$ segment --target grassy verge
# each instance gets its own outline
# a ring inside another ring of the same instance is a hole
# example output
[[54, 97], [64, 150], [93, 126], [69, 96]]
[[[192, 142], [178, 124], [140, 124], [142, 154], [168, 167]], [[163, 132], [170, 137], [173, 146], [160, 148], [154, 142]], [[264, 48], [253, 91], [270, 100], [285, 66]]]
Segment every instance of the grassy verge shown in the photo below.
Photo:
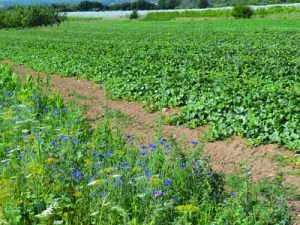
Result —
[[8, 67], [0, 65], [0, 125], [1, 140], [0, 150], [0, 224], [7, 224], [163, 224], [231, 224], [235, 223], [244, 224], [278, 224], [288, 224], [290, 219], [285, 202], [285, 193], [280, 184], [280, 180], [269, 181], [257, 185], [250, 182], [248, 170], [236, 176], [226, 183], [222, 176], [212, 171], [206, 158], [201, 157], [202, 146], [195, 141], [191, 143], [194, 147], [193, 153], [186, 153], [184, 149], [178, 149], [175, 143], [159, 140], [150, 143], [135, 143], [132, 135], [123, 136], [116, 130], [111, 130], [109, 117], [104, 118], [97, 129], [92, 130], [82, 117], [79, 111], [67, 107], [58, 95], [46, 96], [31, 81], [29, 76], [26, 82], [21, 84], [14, 73]]
[[[143, 20], [148, 21], [166, 21], [178, 19], [183, 18], [208, 18], [206, 19], [215, 18], [232, 18], [232, 11], [231, 9], [228, 9], [224, 10], [215, 10], [193, 11], [171, 12], [156, 12], [148, 13], [143, 19]], [[253, 16], [259, 18], [272, 17], [276, 16], [277, 17], [291, 17], [295, 18], [295, 17], [299, 18], [300, 16], [300, 8], [298, 7], [291, 7], [273, 6], [275, 7], [265, 8], [261, 8], [254, 10], [254, 12]]]

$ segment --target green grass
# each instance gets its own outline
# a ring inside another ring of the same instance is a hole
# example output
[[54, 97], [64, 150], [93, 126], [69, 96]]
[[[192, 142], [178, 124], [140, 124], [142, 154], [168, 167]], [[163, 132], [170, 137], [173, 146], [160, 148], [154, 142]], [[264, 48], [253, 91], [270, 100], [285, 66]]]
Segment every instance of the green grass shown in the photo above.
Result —
[[133, 134], [124, 136], [116, 129], [110, 129], [109, 115], [102, 121], [97, 129], [91, 129], [78, 110], [68, 106], [58, 95], [44, 95], [38, 87], [33, 85], [30, 76], [27, 82], [21, 83], [13, 72], [6, 66], [0, 65], [0, 131], [1, 135], [0, 146], [0, 222], [4, 224], [70, 224], [74, 225], [85, 224], [192, 224], [223, 224], [228, 223], [251, 224], [289, 224], [290, 218], [285, 199], [285, 191], [282, 187], [280, 179], [265, 181], [258, 185], [252, 183], [247, 170], [233, 177], [225, 183], [223, 176], [212, 171], [206, 158], [201, 156], [202, 145], [192, 141], [194, 151], [189, 153], [184, 149], [179, 149], [174, 142], [155, 140], [151, 143], [135, 143]]

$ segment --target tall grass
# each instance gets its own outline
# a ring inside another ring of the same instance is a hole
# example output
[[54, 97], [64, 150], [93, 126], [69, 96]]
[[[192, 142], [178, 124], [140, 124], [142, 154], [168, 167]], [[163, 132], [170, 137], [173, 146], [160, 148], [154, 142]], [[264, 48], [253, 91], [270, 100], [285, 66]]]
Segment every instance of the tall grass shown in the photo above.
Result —
[[285, 195], [279, 181], [269, 181], [259, 185], [251, 183], [248, 170], [240, 174], [225, 185], [224, 177], [212, 171], [207, 158], [201, 156], [202, 146], [196, 141], [191, 142], [192, 153], [177, 147], [176, 143], [165, 140], [159, 140], [152, 143], [136, 143], [133, 134], [121, 135], [118, 130], [112, 130], [108, 118], [100, 122], [97, 129], [91, 129], [79, 111], [68, 107], [58, 95], [45, 96], [38, 87], [32, 84], [31, 76], [22, 84], [7, 66], [0, 65], [0, 131], [1, 135], [0, 150], [0, 224], [151, 224], [256, 224], [288, 224], [290, 220], [285, 201]]

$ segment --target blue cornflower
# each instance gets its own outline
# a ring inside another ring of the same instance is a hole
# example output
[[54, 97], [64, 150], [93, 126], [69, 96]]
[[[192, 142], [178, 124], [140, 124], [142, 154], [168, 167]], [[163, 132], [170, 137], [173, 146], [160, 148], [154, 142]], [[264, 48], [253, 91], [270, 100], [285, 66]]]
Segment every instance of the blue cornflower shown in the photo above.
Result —
[[179, 198], [178, 197], [174, 197], [173, 200], [174, 202], [178, 202], [179, 200]]
[[154, 144], [149, 144], [149, 146], [151, 149], [151, 151], [153, 151], [158, 147]]
[[6, 97], [9, 98], [13, 95], [13, 93], [9, 91], [6, 93]]
[[126, 138], [129, 139], [133, 138], [132, 137], [132, 135], [128, 134], [126, 134]]
[[167, 179], [164, 181], [164, 185], [168, 187], [171, 185], [171, 179]]
[[129, 166], [129, 163], [127, 162], [123, 162], [123, 166]]
[[164, 192], [161, 190], [156, 190], [152, 192], [153, 196], [153, 197], [158, 198], [166, 194], [166, 192]]
[[237, 194], [237, 192], [232, 192], [231, 195], [231, 197], [235, 197]]
[[184, 168], [188, 165], [186, 163], [182, 163], [180, 166], [182, 168]]
[[146, 162], [140, 162], [136, 165], [138, 166], [142, 166], [146, 165]]
[[107, 195], [105, 193], [101, 192], [98, 194], [102, 197], [105, 197]]
[[73, 144], [75, 144], [75, 145], [79, 143], [81, 141], [77, 138], [74, 138], [73, 140]]
[[111, 151], [107, 151], [105, 155], [108, 156], [110, 156], [114, 153]]
[[119, 181], [115, 181], [113, 184], [113, 186], [121, 186], [122, 183]]
[[141, 153], [142, 156], [146, 156], [147, 154], [147, 152], [143, 151]]
[[159, 142], [162, 146], [163, 144], [164, 146], [165, 142], [164, 140], [160, 140]]
[[82, 178], [83, 177], [83, 173], [79, 171], [75, 172], [76, 171], [71, 171], [72, 176], [76, 179], [78, 180]]
[[200, 143], [197, 141], [192, 141], [190, 142], [193, 146], [194, 147]]
[[197, 174], [199, 173], [199, 170], [195, 168], [193, 168], [193, 169], [196, 175]]
[[168, 149], [169, 147], [170, 149], [171, 145], [167, 143], [163, 146]]
[[200, 166], [201, 165], [201, 161], [200, 160], [196, 160], [195, 163], [196, 166]]
[[92, 193], [89, 194], [90, 197], [95, 197], [96, 195], [96, 194], [92, 192]]
[[212, 176], [212, 172], [210, 171], [208, 171], [207, 174], [207, 176]]
[[143, 150], [147, 148], [147, 147], [148, 146], [144, 145], [139, 146], [142, 148], [140, 149], [144, 149]]
[[53, 146], [57, 145], [57, 142], [54, 140], [53, 141], [52, 140], [50, 144], [52, 145], [50, 146]]
[[150, 171], [146, 168], [143, 169], [145, 170], [143, 170], [145, 174], [147, 177], [151, 176], [151, 175]]

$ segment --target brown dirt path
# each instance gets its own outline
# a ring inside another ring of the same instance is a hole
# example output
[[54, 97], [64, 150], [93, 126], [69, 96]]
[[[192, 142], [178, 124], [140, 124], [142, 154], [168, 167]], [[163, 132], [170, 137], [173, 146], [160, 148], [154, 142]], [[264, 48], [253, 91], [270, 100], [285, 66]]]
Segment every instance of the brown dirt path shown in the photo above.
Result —
[[[66, 101], [74, 101], [78, 107], [83, 107], [87, 118], [95, 122], [104, 116], [107, 107], [110, 110], [117, 110], [130, 119], [130, 123], [122, 127], [124, 133], [133, 135], [138, 142], [147, 144], [153, 140], [156, 132], [159, 113], [147, 113], [142, 105], [138, 103], [118, 100], [107, 100], [101, 86], [92, 82], [75, 78], [64, 77], [54, 74], [48, 74], [41, 72], [37, 72], [23, 65], [17, 65], [8, 61], [0, 61], [1, 63], [10, 65], [22, 78], [28, 74], [32, 75], [35, 80], [38, 77], [44, 79], [48, 77], [50, 81], [51, 92], [59, 92]], [[245, 163], [248, 167], [254, 169], [251, 175], [254, 180], [264, 178], [273, 178], [276, 174], [281, 173], [284, 175], [286, 187], [295, 187], [300, 194], [300, 167], [294, 164], [296, 155], [277, 145], [265, 145], [257, 147], [251, 147], [245, 140], [240, 137], [233, 137], [225, 141], [220, 141], [208, 143], [204, 143], [204, 156], [210, 157], [212, 167], [215, 171], [227, 174], [235, 172], [237, 166]], [[187, 145], [189, 140], [197, 140], [205, 128], [190, 129], [182, 126], [177, 127], [164, 124], [162, 125], [163, 135], [166, 138], [172, 138]], [[300, 200], [291, 200], [290, 205], [293, 211], [295, 218], [295, 224], [300, 224]], [[167, 116], [173, 113], [172, 110], [165, 110], [162, 115]], [[279, 164], [286, 161], [286, 165]], [[276, 163], [275, 158], [279, 159]]]

